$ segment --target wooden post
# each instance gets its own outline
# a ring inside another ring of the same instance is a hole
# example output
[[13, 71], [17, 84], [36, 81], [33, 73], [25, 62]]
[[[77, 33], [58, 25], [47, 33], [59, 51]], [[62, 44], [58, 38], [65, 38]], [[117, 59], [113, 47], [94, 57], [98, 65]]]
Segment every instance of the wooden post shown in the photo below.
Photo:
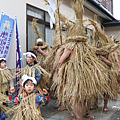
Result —
[[57, 0], [57, 7], [58, 11], [59, 23], [59, 28], [60, 34], [61, 46], [62, 44], [62, 37], [60, 25], [60, 19], [59, 6], [59, 0]]

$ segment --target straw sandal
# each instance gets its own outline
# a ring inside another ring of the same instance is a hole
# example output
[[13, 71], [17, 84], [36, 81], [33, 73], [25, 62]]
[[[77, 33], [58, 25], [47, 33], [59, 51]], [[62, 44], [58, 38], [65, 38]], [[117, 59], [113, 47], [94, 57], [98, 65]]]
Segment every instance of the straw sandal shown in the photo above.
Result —
[[113, 97], [113, 100], [116, 101], [117, 101], [117, 99]]
[[59, 107], [57, 110], [58, 111], [63, 111], [67, 109], [65, 108]]
[[75, 114], [73, 113], [72, 112], [71, 117], [75, 117]]
[[94, 107], [96, 106], [92, 106], [91, 105], [90, 110], [98, 109], [98, 106]]
[[85, 115], [86, 118], [90, 119], [94, 119], [94, 116], [92, 115]]
[[103, 108], [103, 112], [106, 113], [108, 112], [108, 109], [107, 108]]

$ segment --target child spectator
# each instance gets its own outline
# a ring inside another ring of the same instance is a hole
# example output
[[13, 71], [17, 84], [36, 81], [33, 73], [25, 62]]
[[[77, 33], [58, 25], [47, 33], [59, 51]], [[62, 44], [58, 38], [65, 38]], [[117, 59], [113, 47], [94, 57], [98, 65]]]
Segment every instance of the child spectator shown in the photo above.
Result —
[[[22, 102], [22, 100], [31, 95], [34, 93], [35, 93], [35, 101], [36, 108], [34, 108], [34, 102], [32, 106], [32, 104], [30, 104], [31, 102], [29, 98], [28, 103], [25, 103], [24, 107], [27, 105], [31, 106], [30, 107], [30, 109], [35, 109], [39, 107], [40, 105], [44, 105], [43, 106], [48, 104], [50, 100], [50, 96], [48, 92], [46, 91], [48, 90], [43, 89], [43, 96], [42, 96], [38, 93], [36, 91], [37, 80], [33, 77], [27, 76], [28, 75], [23, 75], [22, 78], [23, 82], [22, 83], [23, 89], [24, 87], [24, 92], [21, 94], [15, 97], [15, 93], [14, 95], [15, 89], [13, 88], [10, 89], [9, 98], [11, 104], [17, 104], [21, 102]], [[34, 114], [32, 113], [33, 115], [28, 116], [26, 115], [27, 113], [26, 114], [27, 110], [24, 114], [23, 110], [24, 112], [24, 108], [22, 111], [22, 115], [26, 118], [26, 117], [30, 117], [33, 118], [34, 116]], [[32, 98], [32, 102], [34, 99], [34, 98]], [[19, 113], [18, 111], [17, 114]]]
[[[41, 92], [42, 94], [42, 89], [43, 89], [49, 77], [49, 74], [40, 66], [36, 60], [37, 60], [37, 54], [33, 51], [29, 51], [23, 54], [23, 56], [24, 54], [26, 59], [27, 65], [22, 69], [21, 69], [20, 73], [17, 74], [20, 75], [27, 74], [28, 76], [35, 77], [35, 78], [37, 82], [37, 87], [40, 93]], [[23, 90], [22, 85], [20, 87], [19, 94], [21, 94]]]
[[[2, 99], [2, 95], [8, 95], [8, 92], [11, 86], [11, 89], [14, 85], [13, 78], [14, 80], [14, 78], [11, 71], [7, 68], [6, 63], [6, 59], [4, 58], [0, 58], [0, 93], [2, 93], [0, 96]], [[5, 112], [7, 108], [7, 104], [4, 102], [3, 101], [5, 100], [1, 101], [5, 107], [6, 108], [5, 111], [4, 111], [0, 111], [2, 114], [1, 119], [4, 120], [6, 115], [5, 114], [4, 112]], [[2, 107], [1, 105], [0, 107]]]

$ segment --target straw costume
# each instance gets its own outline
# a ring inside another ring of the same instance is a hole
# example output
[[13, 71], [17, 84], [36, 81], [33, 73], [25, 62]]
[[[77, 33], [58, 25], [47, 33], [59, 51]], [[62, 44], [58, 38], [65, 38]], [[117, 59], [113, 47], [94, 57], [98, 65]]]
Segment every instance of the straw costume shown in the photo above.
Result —
[[[10, 89], [10, 88], [13, 84], [13, 81], [14, 77], [11, 71], [6, 67], [4, 68], [0, 68], [0, 109], [4, 112], [5, 112], [10, 109], [10, 108], [6, 106], [6, 103], [9, 103], [8, 98], [8, 96], [7, 96]], [[0, 58], [0, 65], [1, 63], [1, 62], [5, 61], [6, 63], [6, 59], [4, 58]], [[11, 86], [10, 85], [11, 83]]]
[[[47, 68], [47, 64], [44, 64], [44, 59], [45, 61], [46, 56], [39, 52], [38, 53], [38, 49], [37, 51], [38, 47], [45, 53], [49, 53], [50, 51], [49, 46], [48, 48], [49, 44], [45, 42], [42, 36], [43, 35], [39, 33], [39, 29], [37, 25], [37, 19], [34, 18], [32, 22], [32, 26], [34, 30], [35, 29], [36, 36], [35, 43], [36, 44], [33, 44], [32, 48], [37, 54], [37, 59], [41, 67], [45, 69], [46, 71], [48, 67]], [[37, 46], [38, 40], [38, 39], [42, 39], [43, 45], [41, 46]], [[47, 72], [49, 72], [48, 70]]]
[[[13, 109], [17, 109], [17, 110], [14, 115], [12, 119], [13, 120], [44, 120], [41, 115], [40, 108], [39, 109], [40, 105], [46, 106], [44, 105], [47, 105], [49, 103], [50, 97], [48, 91], [47, 94], [43, 94], [43, 98], [38, 92], [35, 91], [37, 91], [35, 87], [34, 85], [33, 91], [31, 91], [30, 95], [28, 95], [28, 91], [25, 91], [21, 94], [15, 97], [14, 91], [13, 93], [9, 93], [9, 99], [11, 104], [16, 104], [21, 103], [16, 107]], [[29, 83], [26, 83], [27, 80], [30, 81], [28, 80], [33, 81], [31, 82], [35, 85], [37, 85], [37, 82], [35, 78], [34, 77], [30, 77], [26, 75], [23, 75], [22, 80], [23, 78], [22, 87], [23, 85], [26, 89], [25, 84], [27, 84], [29, 87]]]
[[[5, 96], [7, 90], [8, 92], [10, 88], [10, 80], [11, 82], [14, 78], [12, 73], [7, 67], [3, 69], [0, 68], [0, 93], [3, 93]], [[0, 61], [6, 61], [5, 58], [0, 58]]]
[[94, 21], [90, 19], [89, 18], [90, 24], [91, 25], [93, 25], [95, 29], [94, 35], [93, 38], [93, 45], [96, 45], [98, 41], [99, 42], [103, 43], [102, 44], [102, 47], [100, 48], [93, 48], [95, 52], [97, 55], [101, 55], [105, 57], [110, 61], [111, 61], [112, 65], [111, 67], [110, 67], [100, 60], [99, 61], [101, 64], [105, 66], [106, 69], [107, 67], [106, 75], [107, 73], [110, 79], [109, 83], [108, 83], [113, 91], [115, 99], [116, 98], [118, 97], [118, 93], [119, 87], [117, 82], [118, 76], [118, 66], [116, 61], [112, 53], [115, 51], [115, 52], [120, 53], [116, 51], [118, 51], [118, 45], [114, 43], [114, 41], [104, 33], [105, 32], [100, 29], [100, 25], [96, 22], [98, 21]]
[[[35, 78], [37, 81], [37, 88], [40, 93], [41, 94], [42, 94], [42, 90], [45, 86], [49, 79], [49, 73], [44, 70], [37, 62], [36, 60], [34, 63], [35, 64], [29, 65], [31, 64], [28, 64], [23, 68], [21, 70], [17, 75], [18, 76], [26, 74], [27, 75], [32, 77], [36, 77]], [[31, 56], [31, 52], [28, 52], [24, 54], [26, 58], [26, 55], [30, 56], [29, 55]], [[21, 85], [22, 80], [21, 78], [20, 83]], [[38, 57], [36, 56], [35, 56], [36, 58]]]
[[57, 10], [56, 10], [54, 14], [55, 16], [55, 30], [56, 32], [53, 44], [51, 47], [52, 49], [51, 48], [50, 52], [46, 58], [44, 62], [47, 66], [47, 68], [48, 66], [47, 71], [50, 71], [52, 75], [49, 81], [49, 86], [48, 84], [49, 88], [50, 88], [54, 80], [54, 78], [56, 75], [58, 70], [57, 65], [58, 62], [60, 57], [62, 54], [65, 48], [63, 36], [60, 32], [62, 28], [63, 24], [64, 25], [63, 23], [60, 27], [59, 24], [59, 19], [63, 20], [61, 19], [69, 20], [66, 18], [62, 16], [64, 15], [60, 14], [60, 17]]
[[[118, 46], [118, 48], [115, 51], [116, 51], [110, 54], [109, 59], [112, 60], [114, 62], [114, 69], [115, 71], [114, 72], [116, 71], [116, 74], [114, 74], [118, 76], [117, 80], [120, 87], [120, 77], [119, 77], [119, 74], [118, 71], [120, 72], [120, 64], [119, 64], [119, 59], [120, 59], [120, 31], [119, 34], [117, 36], [112, 35], [110, 37]], [[117, 58], [116, 58], [117, 60], [115, 60], [115, 53]], [[116, 70], [115, 70], [116, 69]]]
[[[78, 102], [82, 101], [86, 101], [86, 104], [88, 101], [92, 101], [96, 95], [97, 96], [102, 95], [103, 92], [107, 93], [112, 96], [113, 95], [111, 90], [108, 84], [108, 80], [109, 80], [108, 76], [103, 72], [107, 70], [103, 65], [99, 63], [98, 59], [93, 50], [93, 49], [90, 48], [87, 43], [88, 38], [84, 36], [84, 30], [85, 28], [83, 26], [83, 0], [77, 0], [75, 4], [74, 2], [72, 7], [75, 11], [77, 20], [76, 21], [75, 25], [67, 32], [67, 36], [68, 36], [65, 41], [65, 47], [66, 45], [64, 52], [61, 57], [58, 65], [58, 67], [60, 67], [58, 72], [58, 76], [56, 76], [56, 78], [52, 86], [53, 89], [56, 88], [56, 93], [58, 96], [58, 102], [62, 102], [63, 106], [68, 105], [70, 105], [71, 101], [71, 95], [72, 97], [72, 108], [75, 104], [76, 106], [76, 97], [80, 98]], [[66, 51], [70, 51], [68, 55]], [[62, 59], [62, 62], [60, 62], [61, 61]]]
[[[46, 58], [44, 62], [46, 65], [47, 63], [48, 69], [47, 67], [48, 70], [46, 71], [52, 71], [53, 63], [54, 63], [57, 50], [62, 46], [60, 39], [60, 33], [61, 27], [59, 30], [59, 17], [57, 12], [55, 12], [54, 16], [55, 14], [55, 30], [56, 32], [54, 40], [52, 47], [51, 45], [52, 48], [50, 52]], [[64, 42], [63, 38], [61, 35], [62, 39], [62, 44]], [[64, 49], [64, 45], [62, 48]]]

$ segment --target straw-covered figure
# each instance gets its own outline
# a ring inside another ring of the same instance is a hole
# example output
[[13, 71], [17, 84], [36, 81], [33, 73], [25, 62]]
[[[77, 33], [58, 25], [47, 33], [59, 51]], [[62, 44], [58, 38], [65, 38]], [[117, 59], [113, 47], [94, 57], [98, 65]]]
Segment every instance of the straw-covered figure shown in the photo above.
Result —
[[0, 58], [0, 110], [3, 111], [3, 113], [1, 117], [1, 119], [5, 119], [5, 115], [6, 116], [4, 112], [6, 112], [6, 111], [10, 109], [9, 107], [8, 109], [8, 103], [7, 105], [8, 102], [8, 98], [7, 100], [8, 96], [8, 95], [10, 88], [14, 87], [14, 83], [13, 80], [15, 77], [11, 71], [11, 70], [7, 68], [6, 61], [6, 59], [4, 58]]
[[[32, 47], [32, 48], [37, 54], [37, 58], [38, 62], [42, 68], [44, 68], [46, 71], [47, 69], [48, 68], [46, 64], [44, 64], [44, 61], [48, 54], [49, 54], [50, 50], [48, 46], [49, 46], [49, 44], [45, 42], [42, 36], [43, 35], [39, 33], [39, 29], [37, 25], [37, 19], [34, 18], [32, 22], [32, 26], [34, 30], [35, 29], [36, 36], [35, 41], [35, 42]], [[47, 72], [49, 72], [48, 70]]]
[[[63, 53], [60, 58], [58, 63], [57, 66], [59, 68], [58, 73], [54, 82], [52, 86], [53, 89], [56, 89], [56, 93], [58, 98], [58, 102], [61, 102], [63, 106], [70, 105], [72, 107], [76, 117], [76, 120], [82, 120], [83, 118], [83, 106], [84, 100], [87, 105], [87, 103], [92, 101], [96, 95], [102, 95], [103, 92], [107, 93], [112, 96], [113, 96], [113, 94], [110, 87], [108, 84], [109, 77], [105, 74], [106, 69], [103, 65], [99, 63], [98, 59], [95, 53], [91, 47], [89, 47], [87, 42], [88, 38], [84, 36], [84, 33], [85, 27], [83, 27], [83, 0], [76, 0], [76, 2], [74, 2], [72, 6], [76, 14], [76, 22], [67, 32], [67, 37], [65, 41], [65, 48]], [[89, 112], [85, 115], [88, 117], [91, 117]]]

